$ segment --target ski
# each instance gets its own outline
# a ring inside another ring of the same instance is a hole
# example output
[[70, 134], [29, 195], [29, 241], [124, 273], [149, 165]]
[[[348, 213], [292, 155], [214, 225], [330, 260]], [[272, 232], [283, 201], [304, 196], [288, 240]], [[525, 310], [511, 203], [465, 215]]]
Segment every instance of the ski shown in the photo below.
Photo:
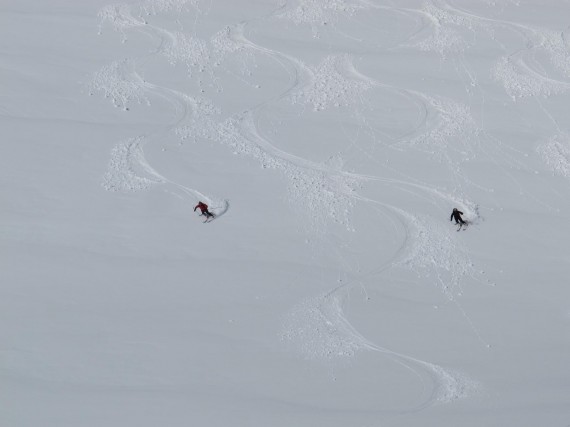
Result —
[[213, 215], [208, 217], [207, 217], [205, 221], [202, 222], [204, 223], [208, 223], [212, 221], [216, 218], [215, 215]]

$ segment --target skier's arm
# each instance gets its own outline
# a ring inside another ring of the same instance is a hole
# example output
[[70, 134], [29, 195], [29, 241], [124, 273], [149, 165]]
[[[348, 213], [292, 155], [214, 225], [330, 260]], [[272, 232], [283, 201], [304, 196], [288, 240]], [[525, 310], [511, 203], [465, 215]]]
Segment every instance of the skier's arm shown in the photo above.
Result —
[[450, 217], [450, 221], [452, 221], [454, 215], [453, 211]]

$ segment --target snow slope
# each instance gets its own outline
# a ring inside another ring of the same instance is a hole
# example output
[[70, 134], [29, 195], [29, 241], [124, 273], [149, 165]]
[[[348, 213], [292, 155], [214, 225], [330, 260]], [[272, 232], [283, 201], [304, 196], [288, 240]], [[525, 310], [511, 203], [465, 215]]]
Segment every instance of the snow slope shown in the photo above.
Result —
[[[565, 426], [570, 424], [570, 292], [568, 285], [570, 134], [566, 105], [570, 99], [570, 54], [567, 1], [481, 0], [141, 0], [110, 4], [105, 0], [4, 0], [0, 6], [0, 182], [3, 199], [0, 280], [0, 425], [5, 426], [379, 426]], [[192, 209], [201, 199], [218, 217], [207, 225]], [[460, 231], [448, 218], [454, 206], [463, 211], [470, 227]]]

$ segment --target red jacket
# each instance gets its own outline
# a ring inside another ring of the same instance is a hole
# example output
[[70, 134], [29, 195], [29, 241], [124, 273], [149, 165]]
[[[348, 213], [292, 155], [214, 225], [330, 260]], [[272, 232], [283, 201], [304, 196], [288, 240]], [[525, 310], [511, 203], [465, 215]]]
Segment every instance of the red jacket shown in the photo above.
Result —
[[199, 208], [201, 210], [201, 214], [202, 213], [208, 212], [208, 205], [202, 202], [200, 202], [194, 207], [194, 211]]

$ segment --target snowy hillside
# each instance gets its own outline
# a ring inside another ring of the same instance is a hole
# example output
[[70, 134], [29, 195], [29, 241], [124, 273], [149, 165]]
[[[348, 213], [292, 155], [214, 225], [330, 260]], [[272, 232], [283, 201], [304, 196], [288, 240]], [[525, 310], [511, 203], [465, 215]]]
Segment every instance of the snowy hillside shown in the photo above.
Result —
[[[4, 0], [0, 5], [0, 167], [2, 239], [0, 245], [0, 425], [10, 427], [183, 427], [191, 426], [232, 427], [570, 426], [570, 299], [568, 253], [570, 198], [570, 81], [569, 2], [565, 0], [140, 0], [109, 4], [107, 0]], [[200, 200], [217, 216], [209, 224], [193, 209]], [[457, 207], [470, 225], [459, 228], [449, 217]]]

